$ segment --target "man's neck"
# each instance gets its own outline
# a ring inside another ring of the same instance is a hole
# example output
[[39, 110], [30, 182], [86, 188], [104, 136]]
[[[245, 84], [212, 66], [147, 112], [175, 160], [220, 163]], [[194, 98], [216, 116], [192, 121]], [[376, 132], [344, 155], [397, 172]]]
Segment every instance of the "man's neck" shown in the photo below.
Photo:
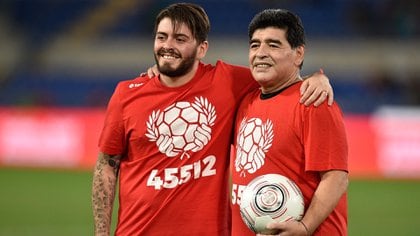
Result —
[[293, 84], [299, 81], [302, 81], [302, 79], [299, 73], [296, 73], [289, 77], [290, 78], [284, 81], [286, 82], [276, 84], [275, 86], [267, 87], [262, 86], [261, 88], [261, 92], [264, 94], [267, 94], [274, 93], [288, 87]]
[[198, 69], [198, 67], [199, 63], [196, 63], [192, 69], [187, 73], [181, 76], [175, 77], [170, 77], [166, 75], [160, 74], [159, 77], [160, 82], [164, 85], [168, 87], [179, 87], [184, 85], [191, 81], [194, 77]]

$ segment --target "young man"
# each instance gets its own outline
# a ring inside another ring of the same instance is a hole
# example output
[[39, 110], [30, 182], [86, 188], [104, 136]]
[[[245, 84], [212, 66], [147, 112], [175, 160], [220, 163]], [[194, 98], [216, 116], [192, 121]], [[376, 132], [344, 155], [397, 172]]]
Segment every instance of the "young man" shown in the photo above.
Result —
[[[317, 108], [305, 106], [299, 103], [299, 88], [302, 84], [300, 73], [304, 58], [305, 44], [304, 29], [298, 16], [286, 10], [270, 9], [261, 12], [254, 17], [249, 26], [249, 61], [252, 75], [261, 87], [248, 94], [243, 100], [238, 110], [235, 127], [235, 140], [236, 154], [231, 160], [232, 175], [232, 235], [255, 235], [241, 219], [239, 207], [243, 189], [254, 177], [270, 173], [281, 174], [293, 180], [300, 188], [304, 196], [305, 212], [301, 221], [274, 222], [268, 225], [270, 229], [277, 229], [280, 235], [347, 235], [347, 211], [346, 192], [348, 184], [347, 161], [347, 144], [342, 112], [335, 102], [331, 107], [324, 104]], [[252, 142], [243, 138], [251, 132], [254, 138]]]
[[[151, 78], [142, 76], [133, 80], [123, 81], [118, 84], [109, 102], [105, 122], [99, 144], [100, 151], [93, 178], [92, 197], [96, 235], [110, 235], [112, 208], [118, 179], [119, 187], [119, 202], [118, 221], [115, 235], [227, 235], [231, 233], [228, 178], [229, 174], [229, 150], [233, 129], [234, 114], [240, 101], [246, 93], [258, 87], [248, 68], [230, 65], [220, 61], [213, 65], [202, 64], [201, 60], [206, 54], [208, 47], [207, 36], [210, 25], [207, 15], [201, 7], [193, 4], [180, 3], [171, 5], [160, 12], [156, 18], [155, 27], [154, 56], [161, 75]], [[304, 87], [312, 88], [307, 97], [317, 98], [322, 90], [328, 90], [329, 86], [326, 77], [322, 75], [307, 81], [319, 85]], [[325, 94], [318, 102], [325, 100]]]

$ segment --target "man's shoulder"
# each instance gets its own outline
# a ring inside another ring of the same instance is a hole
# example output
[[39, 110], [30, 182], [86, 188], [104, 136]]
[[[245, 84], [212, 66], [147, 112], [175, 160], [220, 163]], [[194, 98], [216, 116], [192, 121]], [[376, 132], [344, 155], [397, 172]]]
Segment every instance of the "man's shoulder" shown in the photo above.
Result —
[[255, 82], [250, 72], [249, 68], [239, 65], [238, 65], [227, 63], [221, 60], [218, 60], [213, 67], [215, 69], [214, 72], [218, 75], [223, 75], [224, 80], [225, 79], [230, 79], [241, 91], [243, 88], [243, 86], [246, 86], [251, 83], [255, 83]]
[[212, 63], [201, 63], [206, 70], [211, 70], [215, 69], [220, 70], [220, 69], [225, 70], [238, 70], [249, 71], [249, 68], [246, 67], [241, 65], [238, 65], [226, 62], [222, 60], [217, 60], [214, 64]]
[[223, 67], [224, 68], [231, 69], [246, 70], [244, 71], [249, 70], [247, 67], [240, 65], [238, 65], [226, 62], [222, 60], [217, 60], [215, 64], [216, 69], [217, 68]]

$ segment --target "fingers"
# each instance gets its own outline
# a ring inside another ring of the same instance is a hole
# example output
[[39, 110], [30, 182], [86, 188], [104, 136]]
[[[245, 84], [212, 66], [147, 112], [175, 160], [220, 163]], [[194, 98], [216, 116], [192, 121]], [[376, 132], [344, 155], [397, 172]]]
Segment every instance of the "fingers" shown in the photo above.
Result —
[[266, 228], [270, 230], [276, 230], [271, 233], [266, 232], [262, 233], [256, 235], [259, 236], [277, 235], [281, 235], [284, 233], [289, 234], [285, 231], [287, 231], [287, 226], [286, 228], [285, 222], [280, 222], [272, 221], [266, 225]]
[[168, 138], [170, 137], [166, 135], [162, 135], [158, 138], [157, 142], [156, 142], [160, 152], [165, 153], [169, 146], [170, 146], [171, 142], [170, 138]]
[[328, 104], [330, 107], [333, 103], [334, 99], [334, 93], [332, 87], [331, 89], [328, 93]]
[[316, 72], [306, 79], [303, 82], [300, 89], [301, 97], [300, 102], [308, 106], [314, 103], [314, 106], [318, 106], [327, 100], [328, 105], [332, 105], [334, 100], [334, 96], [332, 88], [328, 78], [324, 73], [322, 68], [317, 72]]
[[151, 78], [155, 76], [155, 74], [152, 68], [148, 68], [147, 70], [147, 74], [149, 78]]
[[327, 90], [323, 90], [317, 89], [312, 93], [308, 100], [303, 103], [307, 106], [309, 106], [313, 101], [314, 106], [317, 107], [323, 103], [327, 100], [327, 103], [330, 107], [333, 103], [334, 99], [334, 95], [333, 91], [331, 87], [330, 86]]
[[309, 88], [302, 97], [301, 96], [300, 102], [307, 106], [311, 105], [313, 102], [314, 106], [318, 106], [323, 103], [326, 99], [328, 94], [326, 91], [317, 88], [310, 90], [312, 91], [311, 93]]
[[[315, 99], [314, 106], [316, 107], [322, 104], [328, 97], [328, 93], [325, 91], [321, 91], [318, 96], [314, 96], [316, 100]], [[306, 106], [310, 105], [310, 103], [308, 104], [305, 103]]]
[[200, 150], [208, 143], [211, 138], [211, 128], [206, 125], [207, 124], [202, 124], [201, 126], [197, 127], [197, 128], [194, 132], [194, 138], [195, 136], [194, 143], [198, 146], [194, 149]]
[[207, 144], [210, 139], [210, 134], [207, 132], [203, 132], [203, 129], [198, 128], [196, 132], [195, 130], [195, 138], [196, 138], [201, 141], [204, 145]]
[[308, 106], [312, 104], [316, 107], [320, 105], [327, 100], [328, 104], [328, 105], [332, 105], [334, 100], [334, 95], [332, 87], [328, 84], [323, 84], [309, 83], [309, 81], [304, 81], [304, 84], [303, 82], [301, 88], [301, 93], [302, 95], [300, 99], [300, 103], [302, 103], [306, 106]]
[[294, 220], [287, 220], [289, 221], [280, 222], [274, 221], [267, 224], [266, 227], [267, 229], [271, 230], [275, 229], [277, 234], [274, 235], [307, 235], [306, 231], [298, 221]]
[[301, 97], [301, 104], [303, 100], [304, 101], [305, 101], [309, 95], [306, 93], [305, 93], [309, 86], [309, 83], [305, 82], [303, 82], [301, 87], [300, 88], [300, 94], [304, 96]]
[[143, 72], [139, 75], [142, 77], [147, 75], [150, 78], [157, 76], [160, 74], [156, 64], [154, 65], [153, 66], [148, 68], [147, 71], [148, 72]]
[[157, 145], [159, 150], [161, 153], [165, 153], [168, 157], [172, 157], [177, 155], [177, 152], [173, 152], [174, 146], [172, 142], [172, 138], [166, 135], [161, 135], [156, 142]]

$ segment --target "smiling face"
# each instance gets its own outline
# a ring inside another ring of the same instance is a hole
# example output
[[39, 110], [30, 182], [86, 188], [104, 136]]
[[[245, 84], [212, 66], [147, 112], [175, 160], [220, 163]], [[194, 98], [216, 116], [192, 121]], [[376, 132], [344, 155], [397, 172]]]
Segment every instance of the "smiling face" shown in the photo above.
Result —
[[254, 78], [261, 86], [263, 93], [270, 93], [276, 91], [289, 85], [299, 77], [299, 65], [303, 62], [304, 52], [304, 46], [299, 46], [293, 49], [287, 40], [286, 35], [286, 30], [274, 27], [268, 27], [255, 30], [250, 41], [249, 50], [249, 62], [251, 71]]
[[186, 25], [182, 23], [173, 25], [175, 24], [168, 18], [163, 18], [160, 22], [157, 28], [154, 43], [154, 55], [157, 66], [160, 73], [169, 77], [178, 77], [186, 75], [193, 70], [193, 68], [197, 66], [200, 59], [204, 57], [206, 50], [207, 43], [206, 41], [200, 44], [196, 41], [191, 32]]

